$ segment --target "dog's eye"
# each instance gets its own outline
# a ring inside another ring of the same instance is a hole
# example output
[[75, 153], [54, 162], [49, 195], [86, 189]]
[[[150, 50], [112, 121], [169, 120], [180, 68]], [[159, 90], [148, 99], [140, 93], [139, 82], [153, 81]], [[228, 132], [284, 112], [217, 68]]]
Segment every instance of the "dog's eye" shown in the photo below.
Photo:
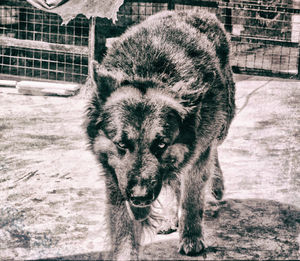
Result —
[[115, 144], [120, 148], [123, 149], [125, 149], [129, 147], [123, 142], [119, 142]]
[[170, 144], [163, 139], [158, 139], [156, 140], [152, 143], [152, 144], [150, 148], [151, 153], [153, 153], [156, 157], [160, 158], [159, 157], [162, 155], [169, 145]]
[[162, 141], [161, 141], [157, 143], [154, 149], [159, 153], [160, 153], [165, 150], [168, 146], [168, 144], [166, 142]]

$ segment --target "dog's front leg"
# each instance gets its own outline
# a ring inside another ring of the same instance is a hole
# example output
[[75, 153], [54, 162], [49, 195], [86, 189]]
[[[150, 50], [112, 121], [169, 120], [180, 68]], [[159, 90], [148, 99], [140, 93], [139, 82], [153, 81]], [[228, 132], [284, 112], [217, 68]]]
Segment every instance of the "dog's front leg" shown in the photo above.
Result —
[[112, 248], [112, 260], [137, 260], [139, 255], [140, 238], [142, 230], [141, 223], [136, 221], [131, 218], [128, 212], [124, 200], [118, 204], [114, 204], [117, 202], [108, 205], [108, 221], [110, 225], [110, 232]]
[[180, 209], [179, 210], [179, 222], [180, 244], [179, 250], [181, 254], [192, 255], [198, 255], [203, 251], [205, 247], [203, 238], [202, 223], [205, 201], [204, 197], [205, 185], [212, 171], [211, 156], [210, 148], [202, 154], [194, 166], [191, 166], [184, 175], [182, 180]]

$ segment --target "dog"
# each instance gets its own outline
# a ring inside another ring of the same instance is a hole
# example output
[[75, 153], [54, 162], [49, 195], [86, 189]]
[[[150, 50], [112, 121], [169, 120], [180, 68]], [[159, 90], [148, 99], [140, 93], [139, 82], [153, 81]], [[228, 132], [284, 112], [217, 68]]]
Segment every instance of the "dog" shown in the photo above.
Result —
[[186, 255], [200, 255], [205, 249], [202, 223], [205, 204], [204, 191], [206, 185], [211, 179], [213, 196], [218, 200], [222, 199], [224, 189], [222, 172], [219, 165], [217, 147], [224, 141], [235, 112], [235, 86], [229, 61], [230, 51], [228, 37], [222, 25], [214, 15], [203, 11], [164, 11], [149, 17], [143, 22], [128, 29], [108, 50], [101, 64], [95, 62], [94, 71], [95, 89], [89, 101], [86, 114], [87, 121], [86, 129], [91, 149], [105, 172], [107, 207], [106, 211], [112, 246], [113, 259], [138, 259], [140, 242], [143, 228], [150, 225], [155, 219], [153, 204], [157, 199], [163, 186], [170, 186], [176, 192], [179, 208], [179, 252]]

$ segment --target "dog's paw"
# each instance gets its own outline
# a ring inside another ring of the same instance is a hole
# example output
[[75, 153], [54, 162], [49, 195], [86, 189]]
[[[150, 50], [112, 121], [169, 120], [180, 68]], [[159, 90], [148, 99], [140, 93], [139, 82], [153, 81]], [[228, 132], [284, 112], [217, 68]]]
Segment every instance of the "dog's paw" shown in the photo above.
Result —
[[212, 191], [213, 195], [217, 200], [221, 200], [223, 198], [224, 190], [224, 184], [222, 179], [214, 177], [212, 181]]
[[202, 238], [200, 237], [187, 237], [182, 239], [180, 244], [179, 251], [180, 254], [191, 256], [195, 256], [199, 255], [203, 253], [205, 249], [205, 246]]

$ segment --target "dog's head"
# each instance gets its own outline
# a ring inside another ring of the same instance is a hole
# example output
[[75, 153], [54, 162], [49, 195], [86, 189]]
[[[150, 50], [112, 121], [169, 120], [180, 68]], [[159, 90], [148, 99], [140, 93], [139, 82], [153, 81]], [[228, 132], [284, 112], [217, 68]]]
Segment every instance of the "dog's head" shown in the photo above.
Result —
[[150, 82], [132, 82], [126, 81], [122, 83], [116, 79], [116, 75], [102, 74], [97, 81], [98, 89], [92, 99], [88, 112], [87, 132], [91, 142], [91, 146], [93, 151], [114, 181], [123, 197], [128, 203], [136, 219], [141, 219], [147, 216], [149, 207], [159, 194], [164, 180], [172, 176], [183, 162], [188, 151], [188, 147], [180, 142], [183, 119], [186, 115], [186, 110], [182, 104], [160, 89], [149, 87]]

